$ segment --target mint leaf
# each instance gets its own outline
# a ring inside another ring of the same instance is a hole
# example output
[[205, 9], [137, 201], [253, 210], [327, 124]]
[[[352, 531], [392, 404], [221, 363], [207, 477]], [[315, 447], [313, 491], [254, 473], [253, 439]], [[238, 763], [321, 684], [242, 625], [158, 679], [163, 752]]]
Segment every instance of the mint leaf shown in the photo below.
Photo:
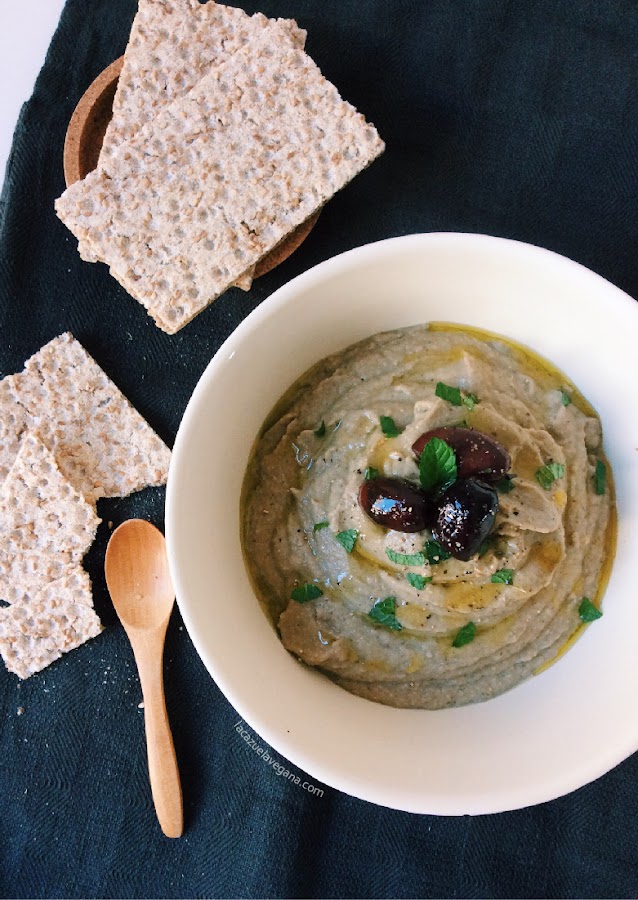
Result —
[[329, 527], [329, 522], [327, 521], [320, 521], [322, 522], [318, 522], [313, 525], [313, 532], [315, 533], [325, 528]]
[[311, 583], [302, 585], [293, 589], [291, 595], [292, 599], [300, 603], [304, 603], [318, 598], [324, 594], [317, 585]]
[[412, 554], [406, 554], [394, 551], [390, 548], [386, 548], [386, 554], [391, 561], [396, 564], [408, 566], [421, 566], [425, 565], [425, 556], [423, 552], [419, 552]]
[[514, 570], [505, 568], [497, 571], [492, 574], [491, 579], [491, 583], [500, 583], [509, 585], [513, 585]]
[[358, 530], [354, 529], [348, 529], [340, 532], [335, 535], [336, 540], [341, 544], [348, 553], [352, 553], [358, 537]]
[[420, 456], [419, 467], [420, 482], [423, 489], [429, 492], [442, 491], [455, 482], [457, 477], [457, 467], [456, 454], [452, 447], [443, 440], [437, 437], [432, 437], [425, 446]]
[[600, 618], [603, 614], [601, 610], [594, 605], [587, 597], [583, 597], [578, 609], [579, 615], [582, 621], [588, 623]]
[[550, 490], [555, 480], [556, 480], [564, 476], [565, 472], [565, 466], [560, 463], [550, 461], [550, 463], [539, 468], [535, 474], [537, 480], [542, 487], [546, 490]]
[[416, 573], [408, 572], [406, 574], [406, 578], [409, 583], [413, 587], [417, 590], [424, 590], [425, 585], [432, 582], [432, 576], [427, 577]]
[[445, 400], [456, 406], [462, 406], [461, 390], [457, 387], [452, 387], [440, 382], [438, 382], [435, 389], [435, 395], [440, 398]]
[[373, 467], [367, 467], [364, 473], [364, 477], [366, 481], [371, 480], [377, 478], [379, 474], [379, 470]]
[[494, 484], [495, 489], [500, 492], [505, 494], [510, 492], [514, 489], [513, 478], [514, 476], [510, 475], [506, 475]]
[[473, 410], [480, 401], [474, 394], [468, 393], [463, 397], [462, 402], [469, 410]]
[[383, 599], [377, 600], [368, 613], [369, 617], [379, 624], [387, 627], [393, 630], [398, 631], [402, 629], [402, 625], [397, 619], [395, 614], [396, 606], [396, 597], [390, 596]]
[[561, 401], [563, 406], [568, 406], [572, 401], [571, 395], [566, 392], [564, 388], [560, 388], [561, 397]]
[[596, 495], [602, 495], [605, 493], [606, 485], [606, 475], [607, 477], [606, 466], [602, 460], [597, 460], [594, 475], [594, 487]]
[[397, 437], [402, 432], [397, 426], [393, 418], [389, 416], [382, 416], [379, 417], [382, 430], [385, 436], [391, 438]]
[[456, 648], [459, 648], [473, 641], [476, 633], [476, 624], [471, 621], [459, 629], [453, 641], [452, 646]]
[[314, 431], [315, 436], [320, 437], [324, 437], [326, 433], [326, 426], [325, 421], [322, 420], [321, 424], [317, 427]]
[[450, 558], [451, 554], [440, 545], [438, 541], [432, 539], [426, 542], [424, 548], [424, 552], [428, 563], [431, 565], [437, 564]]

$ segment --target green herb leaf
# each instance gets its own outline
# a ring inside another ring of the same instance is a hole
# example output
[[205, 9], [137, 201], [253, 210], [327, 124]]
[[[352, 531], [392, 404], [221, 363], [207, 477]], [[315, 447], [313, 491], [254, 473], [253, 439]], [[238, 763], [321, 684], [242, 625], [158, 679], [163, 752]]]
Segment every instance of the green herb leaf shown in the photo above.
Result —
[[594, 483], [595, 493], [598, 495], [604, 495], [606, 488], [606, 476], [607, 478], [606, 466], [602, 460], [597, 460], [594, 475]]
[[408, 572], [406, 574], [406, 578], [409, 583], [413, 587], [417, 590], [424, 590], [425, 585], [432, 582], [432, 576], [424, 576], [417, 573]]
[[382, 416], [379, 417], [382, 430], [385, 436], [391, 438], [397, 437], [402, 432], [397, 426], [393, 418], [389, 416]]
[[579, 615], [582, 621], [588, 623], [600, 618], [603, 614], [601, 610], [594, 605], [587, 597], [583, 597], [578, 609]]
[[406, 554], [394, 551], [390, 548], [386, 548], [386, 553], [389, 559], [395, 564], [409, 566], [421, 566], [425, 565], [425, 556], [423, 552], [417, 552], [413, 554]]
[[509, 585], [513, 585], [514, 570], [505, 568], [496, 571], [492, 574], [491, 579], [491, 583], [500, 583]]
[[560, 388], [561, 397], [561, 401], [563, 406], [567, 406], [571, 404], [572, 400], [571, 395], [567, 392], [566, 392], [564, 388]]
[[326, 426], [325, 421], [322, 420], [321, 424], [317, 427], [314, 431], [315, 436], [320, 437], [324, 437], [326, 433]]
[[426, 444], [420, 456], [419, 465], [420, 482], [423, 489], [430, 492], [443, 491], [457, 480], [457, 467], [456, 454], [452, 447], [443, 440], [437, 437], [433, 437]]
[[377, 478], [379, 474], [379, 470], [373, 467], [367, 467], [364, 473], [364, 477], [366, 481], [371, 480]]
[[495, 539], [494, 535], [488, 535], [483, 541], [480, 546], [478, 552], [478, 557], [480, 558], [484, 556], [491, 548], [494, 543]]
[[336, 540], [341, 544], [348, 553], [352, 553], [358, 537], [358, 529], [349, 529], [340, 532], [335, 535]]
[[396, 597], [390, 596], [383, 599], [377, 600], [368, 613], [369, 617], [379, 624], [387, 627], [393, 630], [398, 631], [402, 629], [402, 625], [397, 619], [395, 614], [396, 606]]
[[313, 525], [313, 532], [315, 533], [325, 528], [329, 527], [329, 521], [320, 521], [322, 522], [318, 522]]
[[291, 596], [296, 602], [303, 603], [316, 599], [324, 594], [316, 584], [309, 583], [297, 587], [292, 590]]
[[550, 461], [550, 463], [539, 468], [535, 474], [537, 480], [542, 487], [546, 490], [550, 490], [555, 480], [556, 480], [564, 476], [565, 472], [565, 466], [560, 463]]
[[440, 545], [438, 541], [432, 539], [427, 541], [424, 546], [424, 550], [427, 561], [430, 565], [435, 565], [450, 558], [451, 554]]
[[440, 382], [438, 382], [435, 389], [435, 395], [440, 398], [445, 400], [456, 406], [462, 406], [461, 390], [457, 387], [452, 387]]
[[510, 492], [514, 489], [513, 478], [514, 476], [510, 475], [506, 475], [494, 484], [495, 489], [500, 492], [505, 494]]
[[468, 393], [463, 397], [462, 402], [469, 410], [473, 410], [480, 401], [474, 394]]
[[476, 624], [471, 621], [459, 629], [453, 641], [452, 646], [456, 648], [459, 648], [473, 641], [476, 633]]

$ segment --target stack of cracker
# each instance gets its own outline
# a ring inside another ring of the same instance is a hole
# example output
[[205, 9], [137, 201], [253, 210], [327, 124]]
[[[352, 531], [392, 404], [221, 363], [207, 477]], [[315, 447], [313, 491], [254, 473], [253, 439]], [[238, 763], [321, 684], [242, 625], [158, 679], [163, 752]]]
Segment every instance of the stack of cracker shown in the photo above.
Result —
[[100, 632], [100, 622], [93, 608], [90, 578], [80, 564], [95, 536], [99, 521], [95, 502], [102, 497], [122, 497], [148, 486], [165, 484], [171, 452], [95, 362], [69, 333], [52, 340], [27, 361], [23, 371], [0, 380], [0, 599], [9, 605], [0, 609], [0, 652], [8, 669], [24, 679]]
[[57, 214], [78, 239], [82, 257], [108, 263], [112, 275], [138, 300], [166, 333], [175, 333], [232, 284], [248, 287], [256, 264], [384, 150], [376, 129], [343, 99], [303, 49], [305, 34], [292, 21], [266, 18], [212, 2], [201, 4], [196, 0], [140, 0], [98, 168], [66, 191], [56, 203]]

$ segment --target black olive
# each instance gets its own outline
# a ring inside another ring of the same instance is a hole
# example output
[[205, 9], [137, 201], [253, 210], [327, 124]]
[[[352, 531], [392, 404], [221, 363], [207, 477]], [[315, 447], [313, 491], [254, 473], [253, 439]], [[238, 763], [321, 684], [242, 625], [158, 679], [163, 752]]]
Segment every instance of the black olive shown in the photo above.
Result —
[[476, 476], [487, 482], [496, 482], [505, 476], [510, 466], [510, 458], [506, 449], [496, 441], [483, 433], [472, 429], [459, 426], [444, 426], [425, 432], [413, 444], [412, 449], [418, 459], [427, 443], [434, 437], [444, 440], [456, 452], [458, 475], [458, 479]]
[[420, 532], [433, 523], [436, 511], [427, 495], [412, 483], [404, 479], [384, 477], [378, 477], [362, 483], [359, 492], [359, 502], [365, 513], [376, 523], [387, 528], [406, 533]]
[[433, 529], [433, 536], [453, 557], [465, 561], [469, 560], [479, 550], [481, 545], [493, 527], [498, 507], [498, 495], [494, 488], [475, 478], [468, 478], [456, 481], [437, 501], [438, 513]]

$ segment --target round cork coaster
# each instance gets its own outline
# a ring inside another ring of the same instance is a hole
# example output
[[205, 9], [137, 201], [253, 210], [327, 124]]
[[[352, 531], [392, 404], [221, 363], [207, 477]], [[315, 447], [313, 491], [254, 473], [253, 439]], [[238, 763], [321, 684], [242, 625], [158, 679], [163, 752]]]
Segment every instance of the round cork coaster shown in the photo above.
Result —
[[[83, 178], [96, 168], [105, 133], [112, 116], [112, 107], [118, 80], [124, 61], [123, 55], [109, 65], [91, 84], [78, 103], [68, 125], [63, 152], [64, 175], [67, 187]], [[253, 278], [264, 275], [286, 260], [305, 240], [319, 217], [320, 209], [297, 228], [257, 263]]]

